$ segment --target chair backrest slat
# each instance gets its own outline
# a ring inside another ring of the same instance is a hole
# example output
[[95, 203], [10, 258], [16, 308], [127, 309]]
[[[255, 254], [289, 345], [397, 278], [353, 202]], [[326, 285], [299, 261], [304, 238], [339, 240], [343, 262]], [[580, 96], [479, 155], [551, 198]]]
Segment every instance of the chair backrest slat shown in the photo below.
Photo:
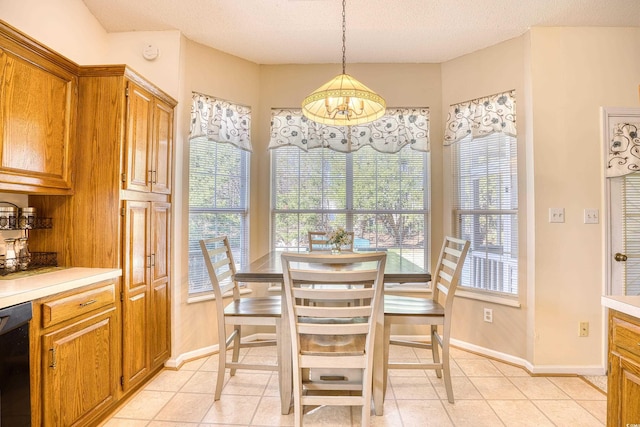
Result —
[[301, 334], [326, 335], [355, 335], [368, 334], [370, 330], [369, 323], [347, 323], [341, 324], [337, 323], [329, 324], [303, 323], [298, 323], [298, 333]]
[[[328, 236], [327, 232], [323, 231], [308, 231], [309, 248], [308, 248], [310, 252], [319, 251], [328, 251], [331, 249], [331, 245], [328, 242]], [[354, 247], [354, 242], [355, 232], [346, 232], [350, 237], [350, 244], [342, 246], [342, 251], [353, 251]]]
[[438, 301], [441, 294], [446, 296], [444, 303], [445, 311], [450, 311], [452, 306], [459, 279], [470, 244], [468, 241], [447, 236], [444, 240], [436, 270], [432, 276], [433, 284], [433, 299]]
[[[291, 269], [290, 274], [293, 281], [304, 281], [312, 283], [317, 283], [321, 282], [330, 283], [344, 283], [345, 270], [337, 271], [323, 271], [304, 269]], [[368, 270], [354, 271], [349, 271], [349, 278], [350, 282], [360, 282], [373, 281], [377, 274], [376, 270], [366, 269]]]
[[342, 288], [334, 289], [310, 288], [295, 288], [293, 291], [294, 298], [298, 298], [320, 300], [343, 300], [361, 299], [372, 298], [374, 295], [374, 288], [356, 288], [347, 293]]
[[330, 318], [335, 318], [337, 319], [342, 318], [365, 317], [370, 315], [371, 308], [369, 305], [363, 306], [332, 307], [331, 307], [297, 305], [297, 315], [300, 317], [318, 317], [320, 316]]
[[199, 240], [201, 249], [216, 299], [216, 304], [217, 310], [223, 310], [224, 306], [223, 301], [223, 295], [231, 290], [234, 299], [238, 299], [240, 295], [238, 285], [234, 278], [236, 271], [232, 253], [227, 236], [219, 236], [212, 238]]
[[449, 283], [449, 284], [452, 283], [453, 277], [449, 274], [446, 272], [442, 270], [440, 270], [439, 273], [439, 279], [441, 279], [439, 282], [443, 280]]

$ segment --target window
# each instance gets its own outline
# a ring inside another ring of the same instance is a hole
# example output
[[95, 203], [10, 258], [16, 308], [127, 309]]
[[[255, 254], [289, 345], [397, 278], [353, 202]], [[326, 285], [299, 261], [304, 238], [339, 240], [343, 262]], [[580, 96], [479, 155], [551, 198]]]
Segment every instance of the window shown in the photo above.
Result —
[[473, 140], [469, 136], [452, 146], [453, 151], [455, 192], [454, 223], [456, 228], [456, 235], [471, 242], [470, 248], [461, 277], [460, 284], [467, 287], [513, 294], [517, 294], [518, 274], [517, 257], [518, 253], [517, 226], [518, 222], [517, 205], [516, 139], [500, 133]]
[[[450, 139], [453, 177], [453, 213], [454, 235], [472, 242], [460, 277], [460, 286], [499, 293], [518, 295], [518, 217], [517, 166], [517, 148], [515, 134], [515, 118], [513, 93], [508, 93], [473, 101], [464, 105], [452, 106], [447, 128], [459, 130], [458, 138], [447, 134]], [[488, 122], [492, 128], [479, 132]], [[514, 126], [509, 133], [504, 130], [509, 126]], [[468, 114], [469, 104], [475, 110]], [[474, 118], [467, 123], [469, 116]], [[463, 128], [470, 122], [468, 129]]]
[[429, 212], [428, 207], [428, 154], [406, 146], [396, 153], [381, 153], [369, 147], [364, 147], [355, 152], [343, 153], [325, 148], [321, 148], [304, 151], [295, 146], [286, 146], [272, 150], [273, 197], [272, 204], [272, 240], [274, 249], [297, 248], [308, 248], [307, 232], [313, 230], [328, 230], [342, 226], [355, 232], [354, 248], [362, 250], [371, 249], [383, 249], [397, 254], [424, 268], [427, 264]]
[[192, 108], [192, 127], [190, 137], [189, 162], [190, 166], [189, 173], [189, 294], [213, 291], [198, 240], [224, 234], [228, 236], [235, 262], [239, 267], [248, 261], [248, 209], [250, 144], [249, 140], [250, 112], [249, 108], [195, 93]]
[[204, 138], [191, 139], [190, 154], [189, 193], [189, 293], [212, 291], [211, 285], [199, 244], [199, 240], [225, 234], [229, 237], [230, 244], [233, 250], [234, 262], [242, 264], [247, 262], [248, 220], [248, 166], [249, 154], [230, 144], [212, 143]]

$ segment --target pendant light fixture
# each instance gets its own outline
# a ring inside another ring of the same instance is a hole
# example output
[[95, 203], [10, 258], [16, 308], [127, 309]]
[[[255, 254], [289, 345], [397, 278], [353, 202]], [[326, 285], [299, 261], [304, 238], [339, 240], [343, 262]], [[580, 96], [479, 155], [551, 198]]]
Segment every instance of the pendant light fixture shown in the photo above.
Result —
[[373, 121], [384, 115], [386, 104], [382, 97], [354, 78], [346, 73], [346, 17], [345, 12], [346, 0], [342, 0], [342, 73], [331, 80], [306, 97], [302, 103], [302, 111], [304, 116], [313, 121], [330, 125], [347, 126], [356, 125]]

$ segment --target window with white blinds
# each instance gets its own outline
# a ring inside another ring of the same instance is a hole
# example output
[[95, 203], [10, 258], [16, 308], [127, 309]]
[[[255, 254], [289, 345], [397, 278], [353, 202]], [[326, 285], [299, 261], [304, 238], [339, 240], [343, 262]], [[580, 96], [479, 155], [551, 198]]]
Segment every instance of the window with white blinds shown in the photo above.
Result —
[[627, 256], [626, 261], [619, 264], [623, 269], [622, 279], [622, 284], [624, 295], [640, 295], [640, 172], [635, 172], [617, 179], [622, 179], [622, 209], [621, 213], [622, 219], [622, 242], [623, 253]]
[[212, 291], [211, 285], [199, 244], [199, 240], [224, 234], [228, 236], [236, 264], [240, 265], [248, 261], [248, 187], [249, 153], [231, 144], [211, 141], [204, 137], [190, 139], [189, 202], [189, 294]]
[[422, 267], [427, 268], [428, 252], [429, 197], [428, 166], [428, 153], [412, 150], [408, 146], [395, 153], [380, 153], [369, 147], [364, 147], [354, 152], [344, 153], [322, 148], [304, 151], [294, 146], [285, 146], [272, 150], [272, 240], [274, 249], [308, 248], [308, 231], [327, 230], [344, 227], [355, 232], [354, 247], [360, 250], [385, 250], [396, 253]]
[[456, 235], [471, 242], [460, 281], [460, 286], [508, 294], [518, 294], [518, 210], [516, 138], [502, 133], [493, 133], [487, 136], [473, 139], [470, 135], [451, 145], [452, 152], [453, 188], [453, 218]]

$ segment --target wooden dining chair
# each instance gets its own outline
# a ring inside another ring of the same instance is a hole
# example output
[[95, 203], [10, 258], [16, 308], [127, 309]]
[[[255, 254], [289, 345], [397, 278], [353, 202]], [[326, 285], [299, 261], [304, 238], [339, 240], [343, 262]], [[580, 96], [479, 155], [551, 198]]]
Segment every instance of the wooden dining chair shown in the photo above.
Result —
[[[276, 338], [280, 332], [281, 310], [281, 296], [265, 297], [241, 297], [237, 281], [235, 279], [236, 268], [227, 236], [220, 236], [213, 238], [200, 240], [200, 246], [214, 291], [216, 307], [219, 349], [217, 379], [214, 400], [219, 401], [223, 387], [225, 372], [229, 368], [231, 377], [235, 375], [237, 369], [277, 371], [280, 364], [261, 364], [243, 363], [239, 362], [240, 349], [261, 346], [272, 346], [277, 345], [277, 340], [242, 341], [242, 326], [274, 326], [276, 330]], [[226, 361], [226, 353], [228, 349], [232, 349], [231, 362]], [[227, 335], [227, 327], [233, 327], [232, 331]], [[225, 306], [225, 299], [229, 302]]]
[[[362, 426], [369, 426], [371, 405], [373, 358], [376, 319], [381, 313], [384, 268], [387, 253], [373, 252], [362, 254], [351, 253], [338, 255], [307, 253], [285, 253], [281, 255], [283, 270], [284, 286], [292, 348], [294, 410], [295, 427], [302, 426], [304, 406], [313, 405], [362, 406]], [[331, 288], [316, 288], [305, 286], [309, 283], [333, 285]], [[356, 299], [362, 302], [358, 307], [345, 306], [345, 302]], [[307, 305], [305, 301], [315, 302]]]
[[[454, 404], [454, 397], [450, 374], [449, 345], [451, 329], [453, 302], [460, 275], [469, 246], [470, 242], [450, 237], [445, 237], [437, 266], [432, 278], [432, 298], [423, 298], [389, 295], [384, 296], [384, 369], [383, 390], [386, 391], [388, 369], [435, 369], [438, 379], [444, 375], [444, 380], [448, 401]], [[432, 362], [389, 363], [389, 345], [398, 345], [432, 350]], [[408, 338], [403, 340], [391, 339], [391, 325], [426, 325], [430, 327], [430, 342], [425, 342]], [[441, 326], [441, 333], [437, 330]]]

